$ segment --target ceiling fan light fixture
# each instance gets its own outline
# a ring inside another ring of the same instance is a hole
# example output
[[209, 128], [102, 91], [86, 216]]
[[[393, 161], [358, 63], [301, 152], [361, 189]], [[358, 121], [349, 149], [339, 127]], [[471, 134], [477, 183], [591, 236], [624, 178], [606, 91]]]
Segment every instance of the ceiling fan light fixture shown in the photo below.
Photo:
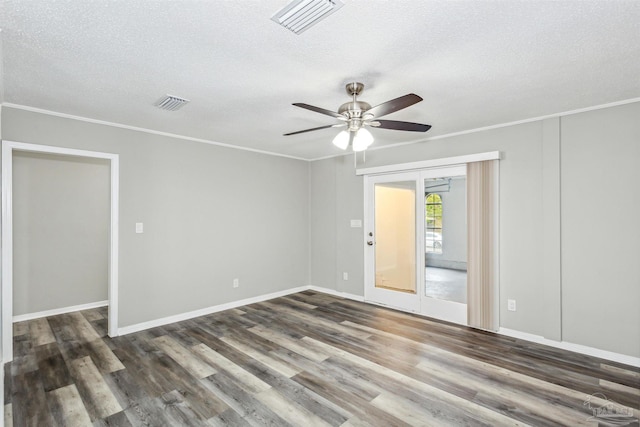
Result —
[[348, 147], [349, 141], [349, 132], [347, 131], [341, 131], [341, 132], [337, 134], [335, 138], [333, 140], [333, 144], [337, 147], [345, 151]]
[[372, 134], [367, 130], [362, 128], [357, 131], [353, 141], [353, 146], [352, 148], [354, 152], [364, 151], [373, 143], [374, 139]]
[[341, 0], [294, 0], [271, 17], [273, 21], [295, 33], [300, 34], [321, 20], [325, 18], [340, 8], [344, 5]]

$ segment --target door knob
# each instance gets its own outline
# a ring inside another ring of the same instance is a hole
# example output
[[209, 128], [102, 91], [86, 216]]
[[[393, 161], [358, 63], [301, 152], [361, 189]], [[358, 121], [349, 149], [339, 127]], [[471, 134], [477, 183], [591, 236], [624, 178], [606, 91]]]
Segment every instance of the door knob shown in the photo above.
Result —
[[373, 241], [369, 240], [368, 242], [367, 240], [367, 245], [372, 246], [373, 245]]

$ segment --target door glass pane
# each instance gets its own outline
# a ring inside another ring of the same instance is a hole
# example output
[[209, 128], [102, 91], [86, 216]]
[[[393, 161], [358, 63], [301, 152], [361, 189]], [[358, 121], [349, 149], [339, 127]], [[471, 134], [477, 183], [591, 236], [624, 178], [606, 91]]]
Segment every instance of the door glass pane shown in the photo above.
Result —
[[376, 183], [374, 196], [375, 204], [375, 287], [416, 294], [416, 198], [415, 181], [404, 181], [406, 182]]
[[467, 236], [466, 213], [466, 177], [461, 175], [456, 177], [425, 179], [425, 281], [425, 296], [433, 298], [467, 304]]

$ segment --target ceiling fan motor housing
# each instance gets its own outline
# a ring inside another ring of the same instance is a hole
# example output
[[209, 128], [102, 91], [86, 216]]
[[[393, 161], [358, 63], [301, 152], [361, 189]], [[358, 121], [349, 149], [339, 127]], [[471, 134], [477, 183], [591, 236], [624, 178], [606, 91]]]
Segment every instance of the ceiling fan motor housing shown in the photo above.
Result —
[[364, 112], [371, 108], [371, 105], [363, 101], [352, 101], [345, 103], [340, 106], [338, 112], [341, 114], [345, 114], [349, 117], [361, 117]]
[[362, 101], [351, 101], [353, 102], [348, 102], [341, 105], [338, 112], [346, 117], [350, 131], [355, 131], [361, 128], [366, 117], [366, 111], [371, 108], [370, 104]]
[[348, 129], [351, 131], [356, 131], [362, 127], [363, 121], [367, 119], [365, 116], [366, 111], [370, 109], [371, 105], [363, 101], [359, 101], [355, 98], [361, 93], [364, 88], [364, 84], [357, 82], [347, 83], [345, 87], [348, 94], [353, 97], [352, 101], [343, 104], [339, 107], [338, 112], [346, 117], [348, 122]]

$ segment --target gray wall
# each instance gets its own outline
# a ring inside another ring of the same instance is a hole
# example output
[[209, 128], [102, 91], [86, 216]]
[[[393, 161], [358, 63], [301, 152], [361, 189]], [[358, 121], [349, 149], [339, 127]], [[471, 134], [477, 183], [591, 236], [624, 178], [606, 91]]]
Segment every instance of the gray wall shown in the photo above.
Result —
[[[364, 236], [363, 228], [352, 228], [350, 224], [352, 219], [363, 221], [363, 178], [355, 176], [353, 156], [344, 156], [324, 161], [311, 162], [310, 169], [311, 216], [310, 221], [311, 236], [310, 243], [310, 284], [343, 292], [359, 295], [363, 294], [362, 286], [364, 274], [364, 251], [361, 243]], [[346, 271], [349, 280], [343, 280], [343, 275]]]
[[13, 173], [14, 263], [13, 314], [18, 315], [107, 300], [108, 291], [108, 265], [110, 193], [110, 177], [109, 164], [106, 160], [23, 152], [16, 151], [13, 157]]
[[[311, 162], [310, 167], [310, 240], [311, 244], [310, 257], [310, 275], [313, 279], [313, 284], [318, 286], [335, 288], [337, 274], [336, 257], [337, 232], [336, 223], [337, 210], [336, 205], [336, 162]], [[317, 246], [313, 242], [324, 242], [325, 244]]]
[[[306, 285], [308, 281], [309, 199], [308, 162], [227, 148], [8, 108], [3, 108], [2, 138], [10, 140], [120, 154], [120, 250], [119, 323], [121, 327], [250, 297]], [[135, 222], [144, 222], [145, 234], [135, 234]], [[240, 278], [240, 288], [232, 288], [232, 278]]]
[[[368, 151], [365, 167], [395, 164], [499, 150], [504, 154], [500, 164], [500, 327], [640, 357], [640, 316], [637, 306], [640, 301], [640, 240], [637, 214], [640, 210], [637, 185], [640, 180], [639, 154], [640, 102], [573, 115], [386, 149]], [[362, 178], [354, 176], [353, 157], [319, 160], [312, 164], [312, 182], [335, 182], [335, 216], [325, 215], [312, 218], [312, 227], [335, 228], [335, 238], [329, 233], [311, 241], [311, 256], [339, 245], [336, 252], [344, 255], [323, 266], [315, 265], [311, 272], [311, 284], [339, 290], [346, 288], [339, 276], [341, 269], [348, 265], [353, 270], [363, 270], [363, 235], [344, 227], [348, 218], [345, 211], [363, 213]], [[615, 202], [608, 230], [603, 229], [601, 211], [592, 209], [593, 190], [608, 191]], [[592, 236], [605, 235], [611, 244], [606, 253], [593, 251]], [[348, 288], [354, 294], [363, 295], [364, 286], [360, 275], [359, 282], [351, 281]], [[506, 311], [507, 299], [517, 299], [517, 312]], [[562, 218], [559, 204], [552, 201], [562, 194]], [[552, 172], [562, 167], [562, 178]], [[543, 210], [551, 199], [548, 216]], [[319, 203], [312, 193], [312, 207]], [[333, 197], [325, 192], [322, 199], [329, 200]], [[611, 182], [617, 183], [611, 195]], [[332, 274], [336, 279], [332, 282], [327, 281]]]
[[[309, 283], [363, 296], [364, 228], [350, 228], [350, 219], [363, 219], [363, 179], [355, 176], [352, 155], [310, 163], [264, 155], [33, 113], [4, 107], [2, 111], [2, 133], [3, 139], [117, 153], [121, 156], [120, 326], [124, 326]], [[635, 214], [640, 208], [635, 183], [640, 182], [640, 170], [633, 163], [638, 161], [640, 102], [556, 119], [550, 119], [367, 153], [367, 167], [499, 150], [504, 154], [500, 164], [500, 321], [501, 327], [640, 357], [640, 322], [637, 305], [640, 300], [639, 225]], [[616, 203], [605, 231], [600, 227], [601, 213], [588, 211], [594, 191], [607, 191]], [[597, 226], [614, 248], [594, 254], [588, 232]], [[506, 311], [507, 298], [517, 299], [518, 312]], [[145, 222], [145, 234], [134, 234], [134, 222]], [[240, 277], [240, 289], [231, 288], [232, 278]], [[349, 281], [342, 280], [342, 272], [349, 272]], [[611, 190], [612, 178], [619, 185]]]
[[[503, 326], [532, 333], [542, 334], [542, 327], [536, 323], [537, 314], [544, 309], [544, 302], [537, 298], [540, 250], [538, 243], [537, 209], [541, 204], [540, 164], [541, 154], [540, 142], [542, 127], [541, 123], [530, 123], [522, 125], [388, 149], [367, 152], [367, 167], [499, 150], [505, 152], [505, 158], [500, 162], [501, 184], [500, 194], [501, 212], [501, 291]], [[348, 227], [349, 217], [341, 213], [347, 210], [363, 215], [363, 177], [356, 177], [351, 156], [320, 160], [313, 163], [335, 163], [335, 179], [327, 175], [334, 169], [329, 166], [314, 165], [312, 172], [324, 173], [311, 178], [318, 182], [336, 180], [335, 197], [341, 209], [336, 209], [336, 241], [340, 241], [358, 255], [351, 258], [341, 257], [334, 266], [326, 265], [327, 270], [336, 268], [339, 273], [338, 261], [354, 270], [363, 270], [364, 261], [363, 250], [364, 241], [362, 233], [344, 235], [343, 223]], [[312, 241], [312, 255], [336, 244], [329, 238]], [[337, 274], [333, 283], [319, 283], [315, 277], [321, 270], [312, 271], [311, 284], [338, 289], [343, 286]], [[518, 316], [506, 311], [506, 298], [516, 298], [518, 302]], [[350, 281], [351, 292], [362, 296], [364, 291], [363, 279], [361, 275], [358, 282]], [[523, 197], [522, 188], [528, 189], [527, 197]], [[339, 248], [337, 252], [345, 252], [345, 247]], [[528, 325], [535, 326], [528, 331]], [[313, 227], [320, 226], [312, 222]]]
[[607, 349], [640, 357], [640, 231], [640, 102], [632, 105], [565, 117], [561, 122], [562, 141], [561, 146], [562, 278], [562, 332], [564, 340]]

